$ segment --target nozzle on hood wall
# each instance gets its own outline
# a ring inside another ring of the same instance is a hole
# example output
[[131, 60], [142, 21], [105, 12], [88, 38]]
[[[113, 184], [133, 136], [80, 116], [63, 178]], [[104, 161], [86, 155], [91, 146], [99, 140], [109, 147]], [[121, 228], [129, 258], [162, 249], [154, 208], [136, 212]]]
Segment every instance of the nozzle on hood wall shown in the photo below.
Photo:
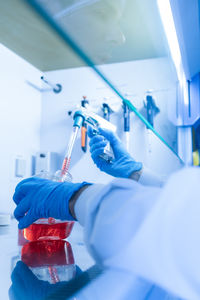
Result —
[[130, 110], [128, 106], [127, 107], [126, 103], [123, 103], [123, 112], [124, 126], [125, 142], [127, 151], [129, 151], [130, 145]]
[[113, 112], [113, 111], [110, 106], [106, 103], [103, 103], [102, 106], [103, 115], [104, 119], [107, 119], [105, 120], [110, 121], [110, 116]]
[[54, 93], [60, 93], [62, 90], [62, 85], [60, 84], [54, 84], [52, 83], [43, 76], [41, 76], [41, 80], [51, 88]]
[[[81, 128], [81, 148], [84, 153], [88, 152], [87, 151], [87, 123], [84, 121]], [[86, 98], [88, 97], [84, 96], [83, 95], [83, 100], [81, 100], [81, 106], [85, 108], [87, 108], [89, 104], [89, 102]]]
[[129, 132], [130, 130], [130, 110], [126, 104], [124, 102], [123, 105], [123, 109], [124, 125], [124, 132]]
[[87, 108], [88, 104], [89, 106], [89, 101], [88, 101], [86, 96], [83, 96], [83, 99], [81, 101], [81, 106]]
[[147, 115], [147, 121], [152, 125], [150, 126], [154, 127], [154, 118], [160, 111], [160, 110], [156, 105], [154, 98], [151, 95], [147, 95], [146, 98], [146, 102], [144, 104], [145, 109], [146, 107]]

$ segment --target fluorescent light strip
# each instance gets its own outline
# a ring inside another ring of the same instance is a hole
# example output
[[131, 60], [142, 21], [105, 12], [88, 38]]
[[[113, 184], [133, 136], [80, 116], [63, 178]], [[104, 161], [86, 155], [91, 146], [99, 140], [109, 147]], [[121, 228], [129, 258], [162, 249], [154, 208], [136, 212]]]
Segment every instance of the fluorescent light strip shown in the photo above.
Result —
[[176, 69], [178, 70], [180, 69], [181, 61], [181, 57], [179, 45], [177, 36], [174, 22], [170, 4], [169, 1], [170, 0], [158, 0], [158, 5], [160, 12], [161, 17], [166, 34], [170, 49], [173, 61], [174, 61]]
[[178, 40], [175, 26], [172, 12], [169, 0], [157, 0], [158, 5], [165, 32], [167, 37], [168, 42], [171, 54], [177, 73], [178, 78], [183, 91], [185, 105], [188, 105], [187, 84], [186, 78], [183, 69], [181, 55], [179, 44]]

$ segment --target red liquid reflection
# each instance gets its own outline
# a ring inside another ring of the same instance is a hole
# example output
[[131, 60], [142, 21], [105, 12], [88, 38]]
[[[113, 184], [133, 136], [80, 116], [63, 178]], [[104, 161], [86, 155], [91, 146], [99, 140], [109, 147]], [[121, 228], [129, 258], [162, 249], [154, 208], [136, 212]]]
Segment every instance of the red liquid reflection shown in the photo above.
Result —
[[30, 241], [34, 241], [44, 239], [63, 239], [67, 238], [70, 234], [74, 224], [74, 221], [69, 221], [65, 222], [52, 224], [39, 224], [35, 223], [31, 224], [28, 228], [26, 228], [23, 230], [24, 234], [24, 238]]
[[44, 266], [65, 265], [69, 265], [74, 264], [74, 258], [71, 246], [67, 241], [59, 240], [42, 240], [40, 241], [30, 242], [23, 246], [22, 250], [21, 251], [21, 258], [24, 263], [28, 266], [33, 267]]
[[[36, 277], [39, 269], [40, 278], [41, 280], [41, 275], [45, 276], [44, 281], [49, 277], [52, 284], [62, 281], [63, 278], [64, 266], [71, 266], [71, 270], [68, 276], [71, 276], [67, 279], [71, 279], [75, 276], [74, 263], [74, 258], [71, 246], [68, 242], [61, 240], [41, 240], [39, 241], [29, 242], [22, 247], [21, 254], [21, 258], [24, 263], [29, 267], [30, 267], [33, 273], [36, 271]], [[44, 270], [48, 270], [49, 276], [47, 274]], [[64, 280], [66, 278], [64, 272]]]

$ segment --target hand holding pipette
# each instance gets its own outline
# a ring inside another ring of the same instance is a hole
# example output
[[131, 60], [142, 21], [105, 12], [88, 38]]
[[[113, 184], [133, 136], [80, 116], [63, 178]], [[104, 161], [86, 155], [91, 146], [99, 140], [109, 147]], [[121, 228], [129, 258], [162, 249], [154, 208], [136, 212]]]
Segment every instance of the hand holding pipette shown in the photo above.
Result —
[[[134, 172], [142, 170], [142, 163], [135, 161], [125, 149], [122, 143], [118, 137], [111, 131], [105, 129], [99, 128], [98, 134], [93, 135], [93, 130], [89, 127], [88, 134], [91, 139], [89, 144], [90, 148], [91, 155], [94, 162], [100, 170], [115, 177], [120, 177], [127, 178]], [[114, 155], [114, 159], [110, 162], [103, 159], [101, 157], [108, 142], [110, 142]]]

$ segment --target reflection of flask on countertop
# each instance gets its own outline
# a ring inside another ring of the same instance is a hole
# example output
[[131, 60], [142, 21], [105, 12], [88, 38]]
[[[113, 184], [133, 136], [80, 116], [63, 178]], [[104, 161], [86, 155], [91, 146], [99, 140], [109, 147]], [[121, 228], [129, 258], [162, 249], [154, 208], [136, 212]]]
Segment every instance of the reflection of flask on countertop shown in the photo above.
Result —
[[[50, 217], [51, 218], [42, 218], [36, 221], [28, 227], [23, 230], [24, 238], [27, 240], [32, 241], [48, 239], [63, 239], [67, 238], [70, 234], [74, 224], [74, 221], [64, 221]], [[72, 176], [68, 173], [66, 173], [64, 177], [62, 176], [61, 171], [57, 171], [54, 176], [47, 172], [42, 172], [35, 176], [42, 178], [53, 180], [55, 181], [70, 182], [72, 181]]]
[[74, 258], [71, 246], [67, 241], [59, 240], [42, 240], [38, 241], [30, 242], [23, 246], [21, 253], [21, 258], [24, 263], [28, 266], [38, 279], [47, 281], [52, 284], [63, 281], [68, 281], [75, 277], [76, 273], [76, 267], [74, 263]]

